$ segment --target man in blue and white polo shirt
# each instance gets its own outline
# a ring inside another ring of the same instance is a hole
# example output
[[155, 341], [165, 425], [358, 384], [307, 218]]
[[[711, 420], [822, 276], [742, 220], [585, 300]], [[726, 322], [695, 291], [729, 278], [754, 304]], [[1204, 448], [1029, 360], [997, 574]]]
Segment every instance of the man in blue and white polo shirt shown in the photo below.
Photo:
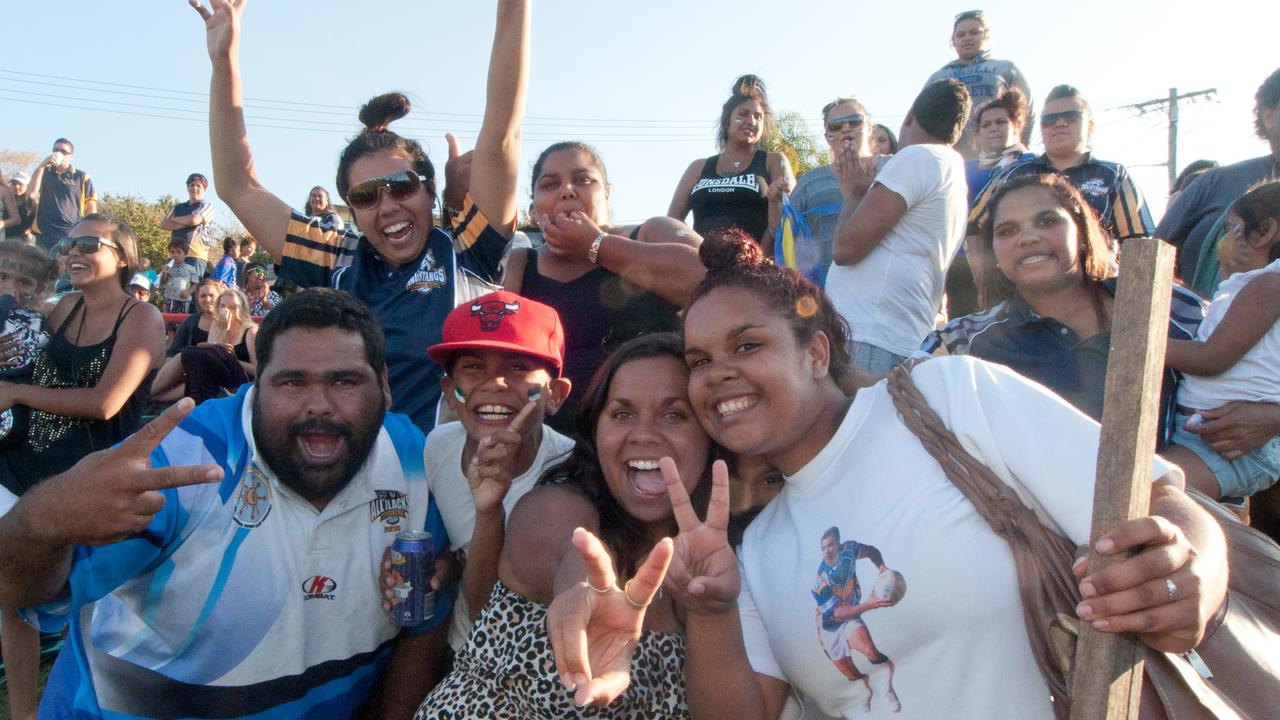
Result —
[[428, 492], [423, 467], [423, 435], [406, 417], [388, 412], [384, 338], [366, 307], [343, 292], [320, 289], [301, 292], [273, 309], [258, 335], [259, 380], [233, 398], [209, 401], [188, 416], [189, 400], [113, 450], [91, 454], [68, 472], [34, 487], [0, 522], [0, 604], [43, 605], [37, 615], [46, 628], [69, 619], [67, 647], [54, 666], [40, 708], [39, 718], [233, 717], [276, 718], [347, 718], [363, 705], [386, 667], [376, 703], [412, 711], [440, 674], [452, 593], [437, 592], [434, 618], [422, 629], [402, 632], [383, 614], [377, 582], [382, 553], [403, 528], [427, 528], [440, 551], [448, 540]]

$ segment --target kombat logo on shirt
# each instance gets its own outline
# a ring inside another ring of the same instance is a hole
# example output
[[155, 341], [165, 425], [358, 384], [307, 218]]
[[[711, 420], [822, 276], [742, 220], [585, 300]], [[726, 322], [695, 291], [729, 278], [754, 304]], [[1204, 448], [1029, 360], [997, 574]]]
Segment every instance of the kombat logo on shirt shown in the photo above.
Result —
[[427, 294], [433, 290], [445, 286], [447, 279], [445, 271], [437, 266], [432, 251], [428, 249], [417, 271], [411, 275], [406, 284], [406, 290], [423, 294]]
[[1109, 188], [1103, 180], [1095, 178], [1081, 183], [1078, 188], [1082, 194], [1096, 196], [1104, 196], [1108, 194]]
[[731, 192], [736, 189], [746, 189], [760, 193], [759, 177], [753, 173], [746, 173], [736, 176], [721, 178], [701, 178], [695, 185], [690, 194], [705, 190], [712, 193], [725, 192]]
[[335, 596], [333, 594], [336, 589], [336, 581], [328, 577], [320, 575], [316, 575], [307, 579], [302, 582], [301, 587], [304, 593], [304, 601], [308, 600], [317, 599], [333, 600]]
[[269, 514], [272, 504], [272, 493], [270, 484], [265, 474], [253, 464], [244, 473], [236, 490], [233, 508], [233, 519], [240, 527], [253, 528], [261, 524]]
[[406, 494], [397, 491], [375, 490], [376, 497], [370, 504], [371, 524], [385, 523], [384, 532], [390, 533], [399, 531], [401, 522], [407, 517], [408, 502]]

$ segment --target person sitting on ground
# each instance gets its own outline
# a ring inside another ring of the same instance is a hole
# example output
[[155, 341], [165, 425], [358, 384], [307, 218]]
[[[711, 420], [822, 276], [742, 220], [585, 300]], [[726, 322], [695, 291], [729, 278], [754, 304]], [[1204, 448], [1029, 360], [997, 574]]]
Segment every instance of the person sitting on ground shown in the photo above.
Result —
[[168, 313], [183, 314], [191, 312], [191, 298], [201, 280], [195, 267], [186, 262], [187, 255], [185, 242], [180, 241], [171, 241], [168, 248], [169, 259], [161, 270], [158, 283], [164, 288], [164, 312]]
[[795, 181], [789, 162], [783, 153], [763, 150], [760, 145], [774, 132], [775, 123], [763, 80], [754, 75], [744, 75], [735, 80], [729, 97], [722, 107], [717, 142], [721, 152], [708, 158], [694, 161], [687, 169], [678, 184], [666, 215], [682, 222], [692, 210], [694, 230], [702, 236], [715, 229], [740, 228], [771, 252], [773, 244], [770, 240], [780, 217], [782, 196], [794, 189]]
[[836, 308], [852, 326], [854, 366], [874, 374], [882, 374], [904, 361], [934, 327], [934, 320], [943, 298], [945, 273], [963, 238], [966, 209], [963, 159], [950, 146], [957, 141], [970, 109], [966, 87], [957, 80], [946, 80], [926, 87], [917, 97], [903, 123], [901, 138], [904, 147], [877, 172], [846, 153], [840, 172], [844, 204], [836, 229], [832, 265], [824, 284]]
[[263, 317], [272, 309], [281, 302], [282, 298], [279, 292], [271, 289], [267, 277], [267, 266], [263, 263], [254, 261], [247, 264], [245, 270], [245, 282], [244, 291], [249, 300], [251, 314], [256, 317]]
[[217, 297], [213, 318], [206, 340], [181, 349], [177, 355], [169, 357], [158, 373], [152, 385], [153, 403], [171, 403], [184, 396], [191, 398], [198, 404], [213, 398], [234, 394], [239, 387], [254, 378], [256, 373], [256, 340], [258, 326], [249, 310], [247, 298], [236, 288], [227, 288]]
[[[609, 352], [626, 341], [647, 333], [675, 330], [678, 312], [704, 273], [695, 250], [701, 238], [680, 221], [658, 216], [638, 225], [615, 226], [610, 219], [610, 188], [604, 164], [597, 150], [580, 142], [560, 142], [547, 147], [534, 162], [531, 211], [546, 241], [537, 248], [512, 249], [507, 260], [503, 288], [555, 308], [566, 330], [565, 377], [576, 386], [584, 388]], [[546, 422], [564, 435], [572, 432], [578, 403], [570, 401]]]
[[1084, 197], [1097, 215], [1112, 241], [1120, 243], [1131, 237], [1149, 237], [1156, 230], [1144, 197], [1125, 166], [1093, 157], [1090, 148], [1094, 130], [1094, 121], [1089, 104], [1077, 88], [1060, 84], [1052, 89], [1046, 99], [1040, 121], [1045, 153], [1028, 161], [1012, 165], [1000, 175], [993, 177], [973, 204], [969, 219], [974, 232], [987, 219], [989, 201], [1001, 184], [1025, 175], [1054, 173], [1063, 175]]
[[193, 311], [177, 328], [165, 354], [168, 358], [176, 355], [184, 348], [208, 341], [208, 335], [215, 321], [216, 306], [218, 298], [226, 288], [221, 282], [210, 278], [205, 278], [194, 288], [194, 304]]
[[[261, 334], [261, 375], [235, 396], [195, 407], [186, 399], [116, 448], [92, 453], [66, 472], [35, 487], [0, 522], [0, 606], [36, 607], [43, 626], [69, 622], [69, 643], [52, 668], [42, 701], [42, 717], [405, 717], [441, 675], [452, 590], [437, 585], [429, 621], [414, 629], [400, 629], [383, 613], [374, 583], [381, 557], [401, 529], [427, 530], [432, 553], [443, 553], [448, 541], [422, 475], [423, 436], [405, 416], [388, 412], [384, 338], [367, 307], [341, 291], [314, 288], [291, 297], [267, 318]], [[141, 633], [150, 640], [122, 647], [118, 640]], [[49, 523], [50, 513], [65, 514], [66, 522]]]
[[1248, 453], [1221, 454], [1195, 430], [1203, 416], [1230, 403], [1253, 403], [1280, 404], [1280, 181], [1270, 181], [1248, 191], [1227, 210], [1227, 232], [1218, 249], [1224, 278], [1193, 340], [1169, 340], [1166, 353], [1166, 365], [1186, 373], [1177, 393], [1177, 413], [1173, 425], [1173, 443], [1164, 454], [1186, 471], [1189, 484], [1215, 499], [1238, 502], [1272, 486], [1280, 475], [1280, 433]]
[[[987, 45], [990, 39], [990, 30], [985, 14], [980, 9], [959, 13], [955, 17], [951, 39], [957, 58], [932, 74], [926, 82], [926, 86], [945, 79], [954, 78], [964, 83], [969, 91], [973, 110], [977, 109], [1011, 89], [1018, 89], [1026, 99], [1031, 97], [1031, 91], [1025, 78], [1013, 61], [993, 59]], [[961, 139], [956, 148], [969, 159], [976, 155], [973, 140], [978, 133], [976, 117], [971, 117], [967, 122]], [[1018, 139], [1024, 146], [1031, 143], [1030, 122], [1020, 128]], [[1027, 118], [1034, 118], [1028, 107]]]

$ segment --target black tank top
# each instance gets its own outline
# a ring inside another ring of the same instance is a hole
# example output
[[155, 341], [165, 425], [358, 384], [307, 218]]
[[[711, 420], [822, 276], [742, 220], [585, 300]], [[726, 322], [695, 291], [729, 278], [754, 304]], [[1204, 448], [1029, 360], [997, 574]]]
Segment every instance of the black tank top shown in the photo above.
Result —
[[703, 235], [712, 230], [736, 226], [758, 241], [763, 241], [768, 227], [768, 201], [760, 177], [767, 183], [771, 181], [767, 166], [767, 153], [763, 150], [757, 150], [749, 166], [737, 174], [725, 177], [715, 173], [720, 154], [708, 158], [699, 179], [690, 194], [689, 204], [694, 218], [693, 229]]
[[644, 334], [678, 329], [678, 308], [601, 267], [597, 267], [572, 281], [562, 282], [541, 275], [537, 270], [537, 250], [529, 250], [522, 278], [521, 295], [553, 307], [559, 315], [565, 332], [565, 360], [564, 375], [573, 383], [569, 401], [556, 415], [547, 418], [547, 424], [562, 433], [572, 433], [577, 405], [574, 399], [583, 397], [586, 387], [596, 370], [611, 351], [624, 342]]
[[[34, 409], [30, 409], [26, 435], [21, 443], [0, 454], [0, 474], [6, 475], [4, 485], [19, 494], [39, 481], [65, 471], [89, 453], [110, 447], [137, 430], [147, 403], [155, 373], [153, 369], [114, 416], [104, 420], [66, 417]], [[32, 384], [48, 388], [92, 388], [100, 382], [113, 353], [120, 326], [128, 315], [140, 302], [130, 298], [122, 306], [110, 336], [100, 343], [80, 347], [65, 337], [67, 326], [83, 309], [83, 297], [79, 299], [36, 361]]]

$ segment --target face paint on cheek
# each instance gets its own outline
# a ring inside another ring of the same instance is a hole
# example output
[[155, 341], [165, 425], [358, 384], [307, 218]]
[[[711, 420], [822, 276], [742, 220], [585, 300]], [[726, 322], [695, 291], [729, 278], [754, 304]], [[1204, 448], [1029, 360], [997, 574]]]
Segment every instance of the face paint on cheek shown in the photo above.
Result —
[[528, 398], [531, 402], [535, 402], [539, 401], [542, 397], [542, 392], [541, 388], [530, 388], [527, 393]]
[[460, 403], [465, 403], [466, 399], [465, 395], [462, 390], [455, 385], [453, 392], [455, 399]]

